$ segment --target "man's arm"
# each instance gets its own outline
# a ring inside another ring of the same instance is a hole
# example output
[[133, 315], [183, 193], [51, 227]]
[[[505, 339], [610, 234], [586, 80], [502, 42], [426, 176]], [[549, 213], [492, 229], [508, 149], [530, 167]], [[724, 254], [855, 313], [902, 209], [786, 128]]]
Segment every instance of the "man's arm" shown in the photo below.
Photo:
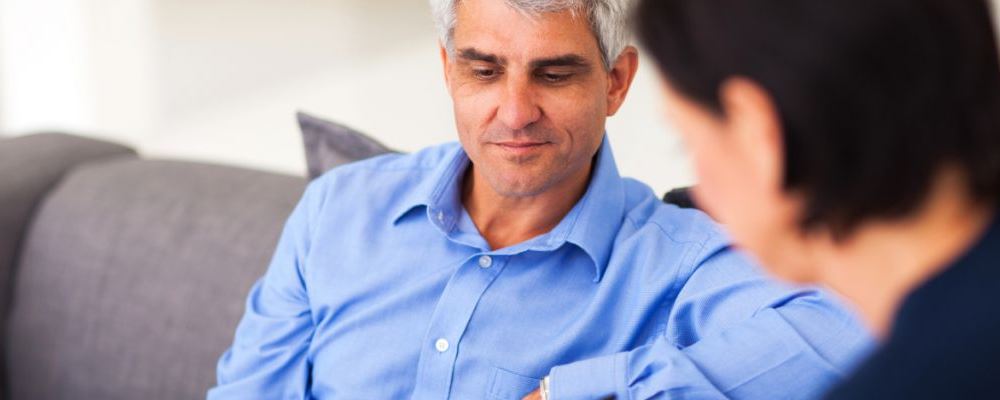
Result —
[[217, 386], [208, 392], [208, 400], [237, 399], [307, 399], [310, 366], [307, 360], [307, 352], [314, 329], [304, 279], [304, 262], [309, 251], [310, 217], [318, 207], [318, 186], [314, 183], [309, 188], [288, 219], [267, 272], [251, 289], [246, 302], [246, 310], [236, 331], [234, 343], [222, 356], [217, 365]]
[[703, 257], [681, 291], [672, 310], [667, 330], [647, 345], [628, 351], [552, 368], [549, 388], [552, 400], [601, 398], [634, 399], [672, 398], [717, 399], [794, 399], [815, 398], [841, 377], [871, 340], [858, 321], [837, 302], [818, 290], [792, 288], [770, 280], [733, 250], [723, 247]]

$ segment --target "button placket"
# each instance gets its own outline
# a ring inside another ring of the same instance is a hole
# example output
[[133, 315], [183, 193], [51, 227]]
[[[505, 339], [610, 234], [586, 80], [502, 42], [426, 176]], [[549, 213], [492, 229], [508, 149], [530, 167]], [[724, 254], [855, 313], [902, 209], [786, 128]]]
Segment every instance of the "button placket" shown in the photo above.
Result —
[[454, 374], [454, 370], [462, 335], [468, 327], [477, 304], [487, 289], [501, 272], [504, 263], [492, 256], [478, 255], [469, 258], [456, 270], [443, 291], [430, 323], [428, 334], [425, 338], [427, 344], [422, 353], [413, 398], [448, 398], [451, 388], [451, 378]]

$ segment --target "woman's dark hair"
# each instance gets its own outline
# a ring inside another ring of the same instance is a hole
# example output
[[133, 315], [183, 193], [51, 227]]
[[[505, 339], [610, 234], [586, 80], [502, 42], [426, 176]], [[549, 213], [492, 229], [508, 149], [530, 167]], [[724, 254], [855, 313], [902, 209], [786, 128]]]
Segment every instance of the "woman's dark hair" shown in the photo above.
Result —
[[718, 89], [726, 79], [739, 76], [751, 79], [770, 93], [781, 117], [785, 155], [784, 189], [804, 194], [806, 201], [801, 228], [827, 227], [840, 236], [849, 233], [867, 220], [900, 218], [915, 212], [927, 197], [935, 178], [946, 167], [956, 167], [962, 172], [976, 201], [997, 202], [1000, 185], [1000, 69], [989, 7], [985, 0], [641, 0], [636, 15], [639, 37], [671, 85], [683, 95], [722, 115]]

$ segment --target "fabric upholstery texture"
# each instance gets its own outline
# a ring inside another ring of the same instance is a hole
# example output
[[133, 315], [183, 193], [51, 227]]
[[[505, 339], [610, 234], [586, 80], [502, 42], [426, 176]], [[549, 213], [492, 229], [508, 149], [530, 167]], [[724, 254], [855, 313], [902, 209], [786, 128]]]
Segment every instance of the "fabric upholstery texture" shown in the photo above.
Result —
[[134, 156], [135, 152], [125, 146], [63, 134], [49, 133], [2, 139], [0, 143], [0, 183], [0, 285], [3, 301], [7, 299], [7, 277], [16, 256], [16, 251], [35, 206], [54, 184], [72, 167], [90, 161], [115, 156]]
[[[4, 139], [0, 140], [0, 206], [0, 340], [6, 341], [8, 304], [12, 294], [11, 279], [17, 272], [14, 267], [19, 254], [23, 236], [39, 202], [70, 168], [89, 162], [116, 157], [128, 158], [135, 157], [134, 151], [121, 145], [57, 133], [46, 133]], [[6, 368], [0, 368], [0, 399], [8, 387]], [[0, 360], [5, 357], [6, 346], [0, 348]]]
[[301, 195], [306, 180], [300, 178], [234, 168], [183, 162], [128, 160], [85, 165], [68, 174], [41, 204], [24, 242], [11, 312], [8, 363], [12, 399], [200, 399], [215, 382], [215, 363], [231, 341], [249, 287], [265, 271], [284, 221]]
[[347, 126], [299, 112], [297, 116], [304, 143], [309, 178], [312, 179], [335, 167], [343, 164], [376, 156], [394, 151], [372, 138]]

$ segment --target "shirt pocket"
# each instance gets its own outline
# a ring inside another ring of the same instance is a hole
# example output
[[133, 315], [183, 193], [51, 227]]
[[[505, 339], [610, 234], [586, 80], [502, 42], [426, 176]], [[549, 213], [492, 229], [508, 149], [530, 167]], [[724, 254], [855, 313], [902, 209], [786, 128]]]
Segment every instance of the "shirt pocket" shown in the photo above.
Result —
[[541, 379], [522, 375], [500, 368], [495, 368], [491, 384], [489, 386], [488, 399], [506, 400], [510, 399], [515, 400], [520, 400], [527, 395], [539, 387]]

